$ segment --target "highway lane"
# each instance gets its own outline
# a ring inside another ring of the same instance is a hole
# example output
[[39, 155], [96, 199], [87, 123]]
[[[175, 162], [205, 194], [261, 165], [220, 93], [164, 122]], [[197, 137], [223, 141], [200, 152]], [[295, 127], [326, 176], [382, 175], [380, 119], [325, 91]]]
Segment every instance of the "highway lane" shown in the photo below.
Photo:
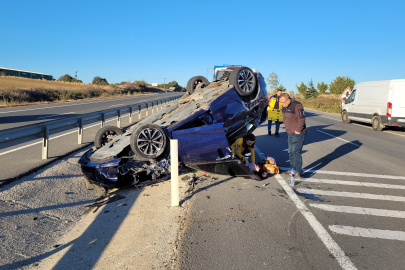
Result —
[[140, 95], [128, 97], [107, 99], [90, 100], [69, 102], [22, 106], [2, 108], [0, 108], [0, 130], [4, 130], [17, 127], [35, 124], [69, 117], [73, 117], [98, 111], [105, 110], [132, 105], [140, 104], [152, 101], [180, 95], [183, 94], [178, 92], [171, 92], [169, 93], [164, 93], [145, 95]]
[[[179, 269], [401, 269], [405, 263], [405, 235], [405, 139], [403, 130], [390, 130], [382, 132], [374, 132], [368, 125], [351, 124], [347, 125], [342, 123], [338, 115], [307, 110], [308, 133], [303, 150], [304, 166], [307, 170], [303, 180], [292, 188], [287, 185], [288, 176], [281, 175], [259, 182], [238, 178], [221, 177], [216, 181], [205, 181], [196, 186], [180, 243]], [[257, 137], [257, 146], [264, 155], [274, 157], [282, 167], [288, 167], [287, 137], [283, 127], [280, 138], [267, 136], [267, 126], [263, 125], [254, 132]]]

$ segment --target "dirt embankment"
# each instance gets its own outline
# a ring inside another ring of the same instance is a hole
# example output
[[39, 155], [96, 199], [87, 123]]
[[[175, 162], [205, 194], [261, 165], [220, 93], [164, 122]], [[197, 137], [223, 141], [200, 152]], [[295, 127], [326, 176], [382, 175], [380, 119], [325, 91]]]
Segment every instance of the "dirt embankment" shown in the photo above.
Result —
[[99, 85], [54, 81], [41, 80], [6, 76], [0, 76], [0, 106], [11, 106], [32, 104], [35, 103], [62, 102], [74, 100], [89, 99], [98, 99], [124, 96], [141, 94], [142, 93], [155, 93], [164, 92], [164, 90], [147, 85], [144, 81], [123, 84]]
[[301, 95], [297, 94], [295, 97], [297, 101], [301, 102], [305, 108], [313, 109], [325, 112], [340, 114], [341, 112], [340, 102], [339, 95], [331, 94], [324, 94], [320, 95], [316, 98], [306, 99]]

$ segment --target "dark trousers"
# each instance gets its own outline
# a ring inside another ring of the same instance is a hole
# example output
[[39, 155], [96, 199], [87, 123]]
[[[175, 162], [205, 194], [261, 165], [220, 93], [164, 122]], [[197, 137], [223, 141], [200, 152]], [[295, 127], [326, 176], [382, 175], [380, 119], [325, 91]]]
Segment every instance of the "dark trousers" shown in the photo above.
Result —
[[[279, 131], [280, 126], [280, 122], [279, 121], [275, 121], [275, 133], [278, 133]], [[272, 120], [268, 120], [268, 133], [270, 133], [271, 132]]]
[[307, 130], [303, 131], [299, 134], [291, 133], [293, 134], [288, 134], [288, 150], [290, 161], [290, 169], [294, 168], [296, 173], [301, 174], [302, 172], [302, 156], [301, 152], [303, 147], [304, 140], [306, 135], [306, 131]]

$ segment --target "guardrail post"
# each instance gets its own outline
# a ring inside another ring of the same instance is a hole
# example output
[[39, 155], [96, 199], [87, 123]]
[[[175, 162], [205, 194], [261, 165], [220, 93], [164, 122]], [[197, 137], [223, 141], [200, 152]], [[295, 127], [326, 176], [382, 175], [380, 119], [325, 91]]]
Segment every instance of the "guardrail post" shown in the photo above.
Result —
[[78, 123], [78, 144], [83, 144], [83, 130], [84, 132], [83, 123], [83, 119], [81, 118], [79, 118]]
[[171, 166], [171, 200], [172, 206], [179, 206], [179, 190], [178, 169], [178, 140], [174, 139], [170, 141], [170, 146]]
[[131, 125], [132, 121], [132, 117], [133, 111], [132, 107], [129, 107], [129, 122]]
[[117, 113], [117, 127], [121, 128], [121, 110], [118, 110]]
[[138, 116], [138, 120], [141, 120], [141, 113], [142, 109], [141, 105], [139, 105]]
[[149, 108], [148, 103], [146, 103], [146, 108], [145, 113], [146, 111], [146, 118], [148, 115], [148, 106]]
[[48, 159], [48, 155], [49, 141], [49, 129], [46, 125], [44, 128], [43, 135], [42, 153], [42, 159], [44, 160]]
[[102, 129], [105, 125], [105, 115], [103, 112], [101, 115], [101, 127]]

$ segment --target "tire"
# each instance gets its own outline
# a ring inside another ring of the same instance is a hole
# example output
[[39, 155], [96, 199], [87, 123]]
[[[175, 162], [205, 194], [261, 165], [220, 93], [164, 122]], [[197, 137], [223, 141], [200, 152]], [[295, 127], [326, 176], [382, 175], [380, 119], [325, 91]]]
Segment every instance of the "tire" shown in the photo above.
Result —
[[153, 124], [147, 124], [142, 126], [136, 131], [131, 134], [130, 142], [130, 146], [136, 157], [138, 157], [142, 160], [156, 160], [165, 151], [167, 143], [167, 138], [162, 128], [157, 125]]
[[253, 93], [257, 85], [257, 81], [256, 77], [251, 69], [247, 67], [240, 67], [232, 71], [229, 77], [229, 84], [232, 85], [240, 96], [247, 96]]
[[344, 111], [341, 113], [342, 121], [344, 124], [349, 124], [350, 122], [350, 121], [348, 117], [348, 115], [346, 111]]
[[382, 131], [382, 130], [384, 127], [381, 123], [380, 117], [377, 115], [372, 118], [372, 127], [374, 131]]
[[98, 149], [102, 147], [106, 144], [110, 142], [115, 136], [123, 134], [123, 131], [119, 128], [115, 126], [106, 126], [102, 128], [96, 133], [94, 143], [97, 149]]
[[203, 76], [194, 76], [196, 77], [192, 77], [188, 82], [186, 88], [189, 95], [192, 95], [194, 92], [196, 88], [199, 83], [203, 83], [206, 87], [207, 86], [209, 85], [209, 81]]

